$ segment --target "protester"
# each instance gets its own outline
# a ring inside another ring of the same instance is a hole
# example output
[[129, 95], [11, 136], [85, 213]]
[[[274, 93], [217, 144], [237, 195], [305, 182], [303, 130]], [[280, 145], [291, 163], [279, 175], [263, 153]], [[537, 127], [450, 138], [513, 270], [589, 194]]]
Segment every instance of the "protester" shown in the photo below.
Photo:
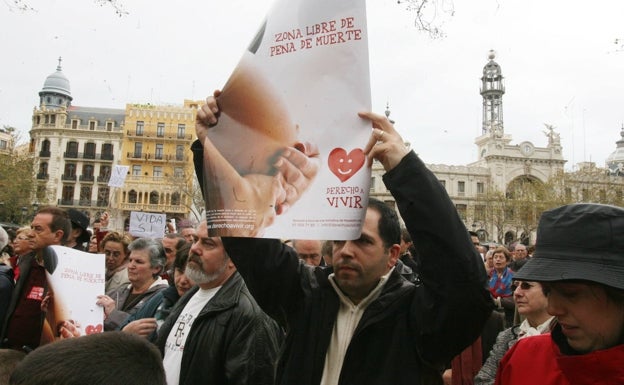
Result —
[[4, 322], [8, 309], [14, 286], [14, 281], [13, 270], [10, 265], [9, 255], [3, 252], [9, 243], [9, 237], [4, 228], [0, 226], [0, 301], [0, 325]]
[[185, 269], [191, 244], [187, 242], [180, 247], [177, 251], [173, 267], [174, 284], [159, 292], [155, 295], [140, 309], [134, 314], [129, 317], [119, 328], [125, 332], [134, 333], [152, 339], [156, 337], [155, 333], [157, 329], [164, 321], [171, 311], [173, 307], [177, 302], [195, 283], [185, 275]]
[[89, 242], [88, 249], [87, 251], [90, 253], [94, 253], [95, 254], [100, 253], [99, 249], [98, 248], [97, 236], [96, 235], [92, 235]]
[[15, 238], [13, 240], [12, 246], [13, 250], [13, 254], [10, 258], [11, 267], [13, 268], [14, 276], [14, 280], [17, 281], [19, 277], [19, 266], [22, 256], [26, 255], [32, 251], [33, 241], [33, 237], [31, 233], [30, 227], [22, 227], [17, 230]]
[[10, 377], [16, 367], [23, 359], [26, 355], [24, 352], [16, 350], [10, 349], [0, 349], [0, 384], [4, 385], [9, 383]]
[[282, 337], [282, 333], [277, 324], [263, 312], [253, 298], [224, 248], [221, 239], [208, 237], [207, 222], [202, 222], [197, 229], [196, 242], [192, 245], [185, 272], [197, 285], [182, 297], [158, 332], [158, 345], [163, 355], [168, 385], [223, 384], [273, 385], [275, 380], [275, 365]]
[[502, 359], [496, 379], [496, 384], [513, 385], [522, 384], [559, 385], [581, 384], [624, 384], [624, 265], [624, 208], [595, 204], [573, 204], [547, 211], [542, 214], [537, 231], [537, 243], [534, 255], [516, 275], [516, 279], [540, 282], [548, 300], [548, 313], [556, 317], [557, 322], [551, 333], [524, 339], [517, 342]]
[[[365, 150], [370, 162], [376, 158], [385, 168], [384, 182], [392, 193], [421, 258], [421, 284], [417, 285], [403, 278], [394, 267], [399, 257], [400, 227], [396, 213], [386, 203], [370, 198], [361, 236], [353, 241], [334, 240], [332, 268], [311, 267], [300, 263], [295, 251], [277, 240], [245, 238], [222, 238], [225, 248], [260, 305], [287, 328], [287, 337], [277, 372], [277, 384], [404, 384], [441, 382], [439, 368], [476, 339], [492, 309], [483, 265], [453, 204], [437, 179], [405, 144], [388, 119], [380, 115], [362, 112], [361, 117], [372, 121], [374, 130]], [[200, 139], [216, 120], [217, 104], [209, 98], [198, 114], [197, 134]], [[305, 180], [305, 173], [296, 167], [304, 162], [288, 165], [289, 178]], [[203, 180], [202, 152], [195, 148], [196, 170], [199, 179]]]
[[489, 286], [491, 294], [494, 299], [497, 306], [497, 310], [505, 314], [506, 327], [513, 325], [515, 306], [513, 299], [513, 272], [508, 268], [508, 264], [511, 260], [511, 254], [506, 248], [502, 246], [494, 250], [493, 256], [494, 268], [491, 273], [489, 281]]
[[173, 285], [174, 266], [174, 261], [176, 257], [177, 250], [185, 244], [186, 240], [180, 235], [176, 233], [168, 233], [162, 238], [161, 242], [165, 253], [166, 259], [166, 263], [160, 278], [167, 280], [170, 285]]
[[293, 247], [296, 251], [300, 259], [305, 263], [312, 266], [323, 266], [325, 265], [324, 261], [322, 257], [322, 240], [301, 240], [293, 239], [292, 242]]
[[115, 330], [131, 316], [144, 306], [146, 302], [160, 291], [168, 287], [167, 282], [160, 277], [165, 264], [165, 258], [164, 251], [160, 242], [147, 238], [137, 238], [128, 247], [129, 251], [128, 276], [131, 284], [109, 292], [105, 295], [99, 295], [96, 304], [102, 306], [105, 314], [104, 327], [105, 331]]
[[67, 240], [64, 245], [81, 251], [86, 251], [85, 244], [90, 241], [91, 234], [88, 228], [90, 222], [88, 217], [82, 212], [75, 209], [71, 208], [67, 210], [71, 223], [71, 231], [67, 238]]
[[111, 332], [88, 335], [83, 337], [62, 340], [40, 348], [27, 355], [17, 366], [10, 378], [10, 385], [47, 385], [52, 384], [75, 385], [103, 385], [122, 384], [145, 385], [166, 385], [161, 357], [157, 349], [143, 338], [126, 333], [118, 332]]
[[177, 227], [179, 235], [183, 237], [187, 242], [194, 242], [194, 237], [196, 234], [195, 226], [192, 221], [187, 219], [183, 219], [177, 222]]
[[44, 256], [46, 247], [53, 245], [60, 245], [64, 243], [71, 228], [69, 217], [64, 210], [54, 207], [44, 207], [37, 212], [31, 223], [32, 252], [20, 258], [19, 267], [20, 274], [15, 287], [3, 326], [0, 340], [4, 347], [23, 350], [27, 352], [36, 348], [41, 344], [50, 342], [61, 330], [52, 330], [52, 335], [44, 334], [44, 315], [42, 311], [42, 302], [47, 292], [48, 286], [46, 276], [46, 270], [51, 268]]
[[117, 232], [108, 232], [101, 242], [101, 250], [105, 256], [106, 276], [105, 285], [105, 293], [118, 290], [119, 288], [127, 286], [130, 282], [128, 278], [128, 257], [130, 253], [128, 247], [132, 241], [130, 237], [124, 234]]
[[550, 332], [553, 321], [553, 317], [548, 314], [547, 309], [547, 299], [543, 292], [541, 284], [537, 282], [525, 281], [518, 281], [515, 283], [514, 298], [518, 311], [525, 319], [522, 323], [509, 328], [501, 332], [496, 339], [496, 343], [490, 352], [486, 362], [474, 379], [474, 385], [494, 385], [496, 374], [498, 367], [500, 361], [506, 352], [520, 339], [531, 336]]

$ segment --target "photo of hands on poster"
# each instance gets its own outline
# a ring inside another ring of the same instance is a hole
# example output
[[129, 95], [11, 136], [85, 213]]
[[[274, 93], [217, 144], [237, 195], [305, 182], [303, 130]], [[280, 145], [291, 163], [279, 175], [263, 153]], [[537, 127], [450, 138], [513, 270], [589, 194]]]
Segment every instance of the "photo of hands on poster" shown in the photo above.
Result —
[[358, 238], [367, 202], [370, 180], [370, 172], [363, 149], [371, 134], [371, 124], [358, 117], [357, 112], [371, 110], [365, 0], [277, 0], [221, 92], [216, 95], [219, 108], [218, 123], [208, 128], [204, 146], [204, 172], [203, 179], [206, 202], [206, 216], [210, 236], [244, 236], [278, 238], [354, 239]]
[[43, 303], [46, 314], [42, 336], [42, 344], [62, 338], [78, 337], [103, 331], [103, 309], [95, 304], [97, 296], [104, 292], [105, 282], [105, 263], [103, 254], [93, 254], [62, 246], [50, 246], [45, 249], [43, 257], [48, 287]]

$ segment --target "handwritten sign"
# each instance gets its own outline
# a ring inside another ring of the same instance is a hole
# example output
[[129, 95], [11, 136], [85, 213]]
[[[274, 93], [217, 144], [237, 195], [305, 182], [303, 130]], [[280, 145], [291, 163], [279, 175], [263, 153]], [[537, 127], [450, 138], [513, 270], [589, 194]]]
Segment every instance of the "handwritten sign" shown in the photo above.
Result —
[[132, 211], [130, 217], [130, 226], [129, 231], [134, 237], [151, 238], [161, 238], [165, 235], [166, 218], [166, 214], [140, 212]]
[[129, 166], [119, 165], [115, 165], [112, 171], [109, 181], [108, 186], [113, 187], [121, 187], [124, 185], [125, 181], [129, 168]]

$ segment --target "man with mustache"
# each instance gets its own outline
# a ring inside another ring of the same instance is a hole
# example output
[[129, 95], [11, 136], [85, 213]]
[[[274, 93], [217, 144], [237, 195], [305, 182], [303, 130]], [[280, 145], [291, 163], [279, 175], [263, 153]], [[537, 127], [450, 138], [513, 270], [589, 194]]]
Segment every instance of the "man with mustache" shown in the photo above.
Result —
[[221, 239], [217, 237], [209, 237], [206, 222], [202, 222], [198, 228], [194, 243], [191, 247], [185, 271], [186, 276], [197, 284], [182, 297], [158, 332], [157, 344], [163, 354], [168, 385], [187, 384], [273, 384], [276, 359], [283, 334], [277, 324], [263, 312], [249, 292], [242, 278], [224, 248]]
[[[225, 248], [260, 306], [286, 328], [287, 336], [278, 367], [276, 383], [305, 385], [354, 384], [408, 384], [441, 383], [441, 368], [478, 337], [493, 307], [487, 287], [482, 261], [444, 188], [413, 151], [409, 150], [386, 116], [360, 112], [360, 117], [371, 121], [374, 129], [365, 150], [371, 164], [374, 158], [385, 167], [384, 182], [393, 195], [421, 259], [420, 279], [413, 282], [406, 280], [395, 267], [399, 258], [400, 228], [396, 212], [380, 200], [370, 199], [361, 234], [357, 240], [334, 240], [331, 267], [310, 267], [298, 259], [296, 251], [277, 240], [245, 238], [222, 238]], [[198, 138], [215, 120], [218, 107], [211, 98], [198, 114]], [[305, 180], [305, 171], [290, 169], [290, 178], [295, 180], [298, 171]], [[196, 168], [199, 178], [204, 170]]]

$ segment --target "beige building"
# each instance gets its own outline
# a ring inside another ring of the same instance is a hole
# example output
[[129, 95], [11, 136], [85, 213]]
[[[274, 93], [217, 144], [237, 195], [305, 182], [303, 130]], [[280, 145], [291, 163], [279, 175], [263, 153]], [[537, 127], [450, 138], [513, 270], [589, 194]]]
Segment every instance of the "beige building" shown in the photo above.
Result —
[[194, 124], [197, 107], [202, 102], [185, 100], [183, 106], [159, 106], [148, 104], [127, 104], [125, 112], [125, 125], [120, 164], [130, 166], [124, 187], [116, 189], [113, 205], [119, 212], [115, 214], [127, 219], [131, 211], [140, 211], [158, 213], [165, 213], [168, 217], [185, 218], [194, 210], [193, 196], [198, 192], [196, 185], [190, 147], [195, 138]]
[[120, 160], [120, 149], [125, 110], [117, 109], [73, 106], [69, 81], [62, 71], [60, 57], [56, 72], [47, 77], [39, 94], [39, 105], [33, 111], [29, 150], [34, 155], [37, 185], [36, 200], [40, 205], [53, 205], [65, 208], [72, 207], [84, 212], [92, 218], [109, 207], [110, 189], [107, 184], [113, 168]]
[[[507, 244], [520, 241], [526, 244], [534, 243], [536, 226], [542, 210], [562, 204], [577, 202], [592, 202], [622, 204], [622, 192], [624, 188], [624, 178], [612, 176], [624, 174], [624, 126], [621, 140], [617, 142], [618, 149], [606, 161], [612, 175], [608, 175], [607, 169], [597, 168], [593, 165], [583, 165], [579, 171], [572, 173], [564, 173], [564, 160], [560, 137], [553, 127], [547, 126], [543, 129], [546, 144], [542, 147], [528, 141], [514, 144], [511, 135], [505, 133], [503, 115], [503, 98], [505, 86], [501, 68], [495, 61], [495, 54], [491, 51], [482, 72], [480, 93], [482, 98], [482, 134], [474, 140], [478, 150], [478, 160], [465, 166], [429, 164], [428, 168], [432, 170], [446, 189], [467, 229], [476, 231], [483, 242], [490, 241]], [[394, 205], [393, 199], [381, 180], [383, 169], [380, 164], [374, 164], [371, 195]]]

